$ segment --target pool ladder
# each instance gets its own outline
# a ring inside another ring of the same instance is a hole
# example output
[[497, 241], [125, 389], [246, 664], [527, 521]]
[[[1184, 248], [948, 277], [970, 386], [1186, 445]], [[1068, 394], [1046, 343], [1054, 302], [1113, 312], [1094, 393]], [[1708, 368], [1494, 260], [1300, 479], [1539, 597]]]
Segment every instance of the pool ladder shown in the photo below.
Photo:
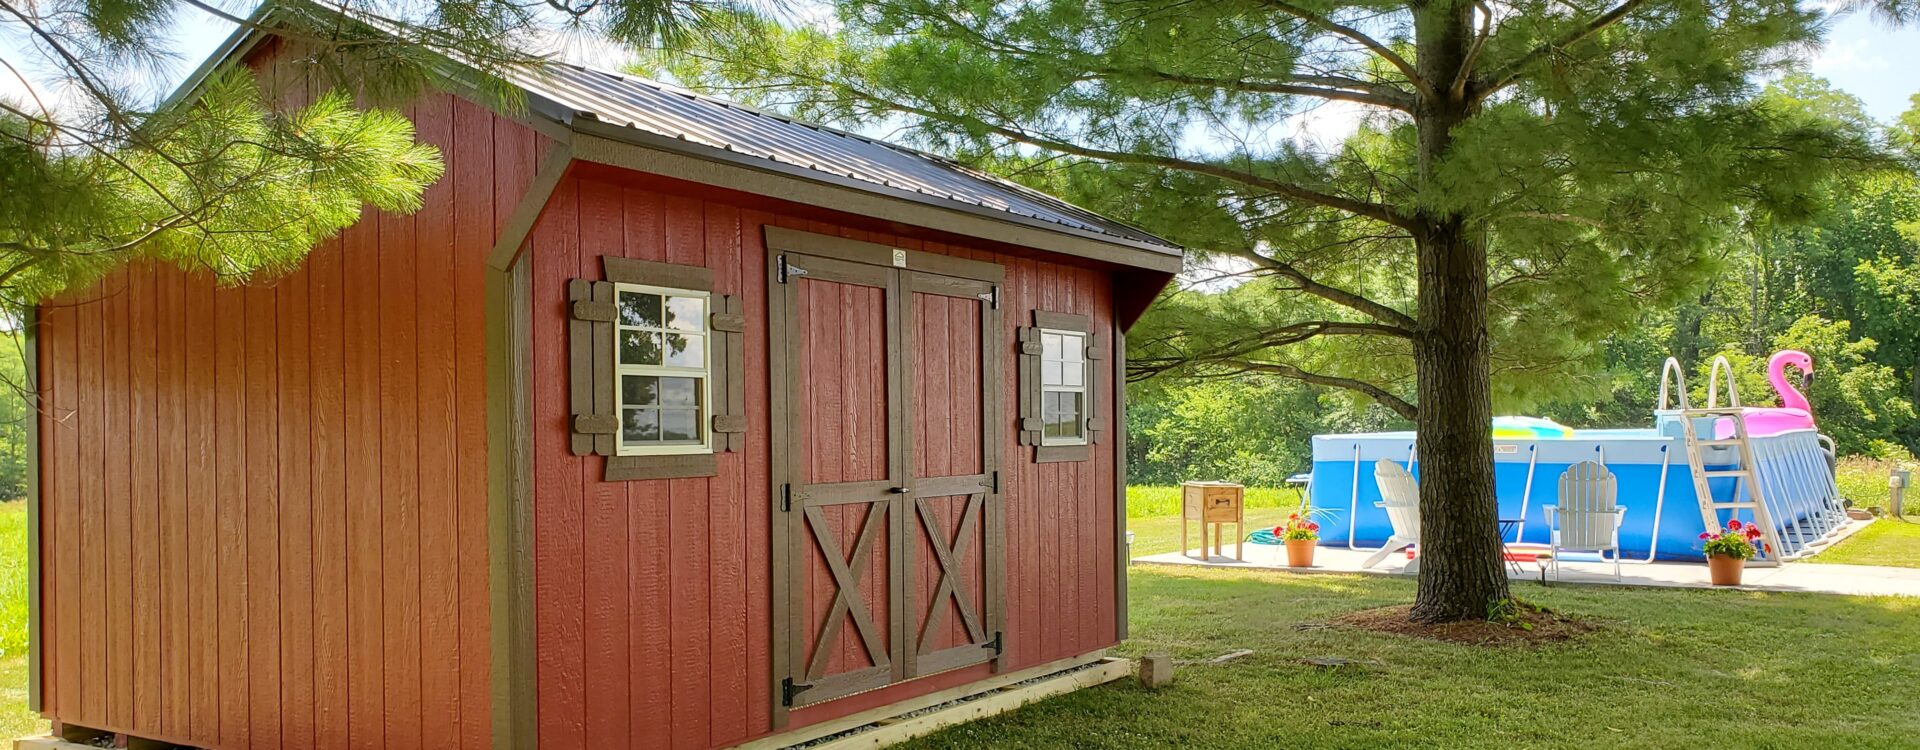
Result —
[[[1730, 364], [1724, 356], [1717, 356], [1711, 368], [1707, 408], [1692, 408], [1682, 369], [1676, 358], [1668, 358], [1663, 369], [1659, 403], [1660, 413], [1677, 415], [1683, 427], [1688, 463], [1706, 529], [1710, 531], [1724, 528], [1719, 512], [1748, 510], [1762, 531], [1762, 540], [1773, 553], [1755, 555], [1753, 564], [1778, 567], [1789, 552], [1770, 513], [1757, 472], [1759, 464], [1755, 458]], [[1736, 468], [1708, 470], [1705, 455], [1706, 450], [1734, 448], [1738, 458]], [[1710, 479], [1731, 478], [1736, 482], [1731, 501], [1716, 501], [1710, 489]], [[1713, 426], [1722, 418], [1730, 419], [1734, 429], [1733, 437], [1722, 439], [1712, 437]], [[1723, 371], [1726, 376], [1727, 406], [1718, 405], [1719, 383]], [[1670, 409], [1670, 394], [1677, 394], [1678, 410]], [[1704, 437], [1699, 434], [1699, 427], [1703, 422], [1710, 432]]]

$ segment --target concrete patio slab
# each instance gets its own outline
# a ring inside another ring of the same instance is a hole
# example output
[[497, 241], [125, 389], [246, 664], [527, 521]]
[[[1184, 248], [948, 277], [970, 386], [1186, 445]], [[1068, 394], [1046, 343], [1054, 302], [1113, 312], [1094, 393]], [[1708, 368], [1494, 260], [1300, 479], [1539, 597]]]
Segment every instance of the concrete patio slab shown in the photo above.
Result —
[[[1748, 567], [1740, 590], [1806, 592], [1851, 595], [1920, 596], [1920, 568], [1840, 565], [1799, 562], [1776, 567]], [[1408, 561], [1403, 554], [1396, 554], [1370, 570], [1360, 565], [1375, 550], [1367, 548], [1318, 547], [1314, 567], [1305, 569], [1287, 568], [1283, 546], [1246, 544], [1246, 560], [1207, 555], [1208, 550], [1189, 550], [1192, 555], [1175, 552], [1133, 558], [1135, 563], [1286, 571], [1305, 574], [1326, 573], [1405, 575]], [[1593, 584], [1689, 588], [1711, 588], [1706, 564], [1685, 562], [1623, 563], [1621, 580], [1616, 581], [1611, 564], [1581, 561], [1562, 561], [1559, 579], [1548, 583]], [[1541, 581], [1540, 567], [1526, 562], [1518, 572], [1509, 565], [1509, 575], [1516, 580]]]

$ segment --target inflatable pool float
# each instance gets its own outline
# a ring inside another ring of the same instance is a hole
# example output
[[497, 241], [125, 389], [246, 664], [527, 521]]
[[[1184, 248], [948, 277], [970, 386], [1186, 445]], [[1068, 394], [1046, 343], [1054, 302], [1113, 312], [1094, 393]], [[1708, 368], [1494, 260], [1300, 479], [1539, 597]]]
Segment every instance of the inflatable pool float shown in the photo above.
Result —
[[[1810, 388], [1813, 376], [1813, 365], [1811, 356], [1799, 350], [1781, 350], [1770, 357], [1768, 371], [1769, 382], [1780, 397], [1782, 407], [1747, 407], [1742, 409], [1742, 414], [1749, 436], [1767, 436], [1800, 429], [1812, 429], [1815, 425], [1808, 400], [1802, 392], [1787, 380], [1785, 370], [1790, 364], [1800, 372], [1801, 387]], [[1732, 419], [1722, 418], [1715, 421], [1714, 438], [1724, 440], [1734, 436], [1735, 431]]]
[[1496, 439], [1568, 439], [1574, 436], [1573, 429], [1549, 419], [1519, 416], [1503, 416], [1492, 419], [1492, 437]]

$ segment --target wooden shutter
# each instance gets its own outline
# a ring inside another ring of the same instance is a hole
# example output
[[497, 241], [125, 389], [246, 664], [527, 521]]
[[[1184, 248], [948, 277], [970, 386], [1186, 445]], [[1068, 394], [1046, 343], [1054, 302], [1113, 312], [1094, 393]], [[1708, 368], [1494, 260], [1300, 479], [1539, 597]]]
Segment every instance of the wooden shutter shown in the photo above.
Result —
[[713, 437], [713, 449], [717, 452], [744, 452], [747, 421], [744, 402], [744, 338], [746, 322], [739, 299], [732, 295], [714, 295], [711, 299], [713, 309], [710, 313], [709, 330], [712, 337], [711, 387], [712, 397], [710, 427]]
[[[1100, 434], [1104, 429], [1104, 421], [1097, 416], [1100, 387], [1098, 362], [1106, 356], [1094, 338], [1090, 318], [1082, 315], [1036, 310], [1032, 312], [1034, 326], [1018, 328], [1021, 432], [1021, 444], [1035, 446], [1034, 460], [1041, 463], [1090, 460], [1092, 453], [1091, 446], [1101, 442]], [[1082, 430], [1087, 439], [1084, 445], [1043, 445], [1042, 432], [1044, 425], [1042, 417], [1043, 383], [1041, 372], [1042, 341], [1040, 335], [1041, 329], [1082, 333], [1087, 344], [1084, 354], [1083, 381], [1087, 386], [1082, 418]]]
[[576, 456], [597, 455], [608, 457], [605, 479], [611, 481], [716, 475], [717, 469], [713, 454], [621, 456], [617, 455], [619, 421], [615, 395], [618, 380], [613, 331], [616, 314], [615, 282], [709, 293], [709, 352], [708, 373], [711, 402], [706, 404], [712, 452], [744, 452], [746, 444], [744, 337], [747, 323], [740, 300], [734, 295], [713, 294], [712, 272], [708, 268], [602, 256], [604, 280], [576, 279], [570, 281], [569, 368], [572, 450]]
[[615, 319], [614, 286], [611, 282], [576, 279], [569, 281], [568, 296], [571, 307], [569, 326], [569, 363], [571, 422], [571, 452], [578, 456], [594, 455], [611, 456], [616, 452], [619, 421], [614, 404], [615, 370], [612, 326]]
[[1039, 446], [1042, 441], [1043, 423], [1041, 409], [1041, 364], [1042, 344], [1037, 326], [1021, 326], [1016, 329], [1018, 372], [1017, 402], [1018, 416], [1018, 437], [1020, 445]]

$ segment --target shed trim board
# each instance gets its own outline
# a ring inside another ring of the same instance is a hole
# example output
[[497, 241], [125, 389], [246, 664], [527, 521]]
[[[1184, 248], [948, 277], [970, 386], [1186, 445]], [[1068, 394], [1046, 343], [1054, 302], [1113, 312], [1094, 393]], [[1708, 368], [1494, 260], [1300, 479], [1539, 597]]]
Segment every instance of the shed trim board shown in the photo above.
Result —
[[981, 209], [969, 212], [963, 204], [941, 205], [891, 195], [864, 183], [854, 185], [814, 172], [587, 120], [572, 120], [574, 158], [683, 180], [982, 239], [1172, 274], [1183, 269], [1181, 256], [1118, 240], [1098, 239], [1068, 227], [1034, 226], [1020, 216]]
[[520, 257], [535, 223], [558, 184], [573, 162], [570, 145], [565, 141], [555, 142], [547, 153], [541, 167], [500, 232], [490, 256], [489, 264], [493, 269], [504, 271], [512, 269]]
[[21, 331], [24, 383], [13, 385], [27, 390], [25, 401], [28, 407], [26, 415], [25, 478], [27, 507], [28, 649], [28, 709], [35, 712], [42, 710], [42, 603], [40, 554], [42, 547], [40, 522], [41, 514], [41, 432], [40, 423], [44, 406], [41, 401], [37, 326], [39, 319], [37, 307], [28, 309]]
[[535, 656], [532, 505], [532, 409], [527, 377], [531, 369], [529, 274], [525, 264], [515, 264], [509, 271], [489, 267], [487, 283], [487, 401], [489, 430], [508, 439], [489, 441], [488, 509], [492, 667], [491, 686], [493, 747], [536, 749], [535, 696]]

